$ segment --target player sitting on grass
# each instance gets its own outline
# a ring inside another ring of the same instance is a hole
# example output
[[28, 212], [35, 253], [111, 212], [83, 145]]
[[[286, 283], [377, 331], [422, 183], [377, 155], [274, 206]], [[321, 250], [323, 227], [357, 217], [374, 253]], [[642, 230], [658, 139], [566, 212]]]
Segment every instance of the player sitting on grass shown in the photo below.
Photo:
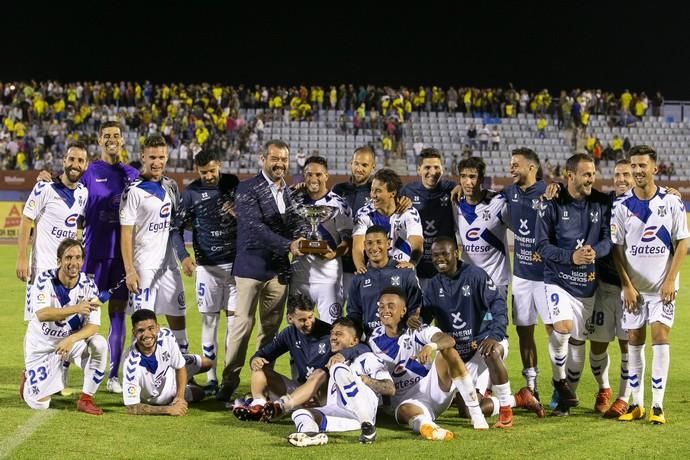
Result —
[[287, 438], [291, 445], [302, 447], [325, 444], [329, 441], [326, 432], [337, 432], [361, 429], [359, 442], [368, 444], [374, 442], [376, 438], [375, 424], [377, 408], [379, 404], [379, 395], [392, 396], [395, 392], [395, 387], [383, 361], [371, 352], [364, 353], [349, 361], [345, 361], [340, 352], [355, 346], [359, 343], [361, 332], [352, 320], [344, 318], [334, 321], [330, 336], [331, 351], [337, 353], [328, 363], [330, 378], [328, 382], [327, 402], [325, 406], [308, 409], [299, 409], [291, 415], [297, 430]]
[[124, 388], [123, 395], [124, 403], [130, 415], [166, 415], [181, 416], [186, 414], [188, 402], [195, 402], [204, 398], [204, 389], [187, 384], [195, 374], [208, 371], [213, 363], [208, 358], [190, 354], [182, 354], [173, 333], [170, 329], [160, 327], [157, 321], [155, 311], [142, 309], [135, 312], [131, 317], [133, 329], [132, 334], [135, 340], [124, 360]]

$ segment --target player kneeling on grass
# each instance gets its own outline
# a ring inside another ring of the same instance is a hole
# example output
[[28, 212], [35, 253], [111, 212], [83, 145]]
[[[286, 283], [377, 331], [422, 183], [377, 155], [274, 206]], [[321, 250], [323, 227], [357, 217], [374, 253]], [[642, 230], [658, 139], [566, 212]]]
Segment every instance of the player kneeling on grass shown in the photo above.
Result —
[[[251, 359], [251, 387], [252, 399], [236, 402], [232, 413], [239, 419], [245, 421], [268, 421], [289, 412], [305, 403], [314, 397], [322, 404], [328, 376], [324, 369], [332, 356], [330, 344], [331, 325], [314, 317], [314, 304], [310, 298], [300, 292], [289, 296], [287, 303], [287, 320], [289, 325], [281, 331], [272, 342], [259, 349]], [[293, 374], [292, 379], [282, 375], [272, 369], [272, 364], [285, 352], [289, 352]], [[351, 359], [355, 356], [370, 350], [365, 345], [360, 345], [342, 352], [345, 359]]]
[[208, 371], [213, 364], [211, 360], [197, 355], [182, 353], [171, 330], [159, 327], [154, 310], [142, 309], [135, 312], [131, 317], [135, 342], [131, 347], [124, 361], [124, 384], [123, 399], [130, 415], [166, 415], [181, 416], [186, 414], [188, 402], [195, 402], [204, 398], [204, 389], [187, 384], [195, 374]]
[[57, 250], [57, 269], [48, 270], [38, 275], [30, 290], [30, 301], [33, 313], [29, 322], [25, 339], [25, 368], [20, 387], [20, 395], [30, 408], [48, 410], [52, 395], [64, 389], [63, 377], [67, 370], [63, 363], [73, 362], [85, 371], [82, 393], [77, 404], [77, 410], [93, 415], [102, 415], [103, 411], [95, 406], [92, 398], [103, 379], [106, 366], [107, 342], [97, 332], [100, 325], [100, 304], [97, 287], [81, 270], [83, 263], [84, 249], [80, 242], [69, 238], [61, 242]]
[[391, 397], [395, 392], [395, 387], [391, 377], [383, 361], [371, 352], [364, 353], [349, 361], [345, 361], [340, 352], [353, 347], [358, 344], [361, 333], [355, 322], [344, 317], [334, 321], [330, 336], [331, 351], [337, 353], [328, 363], [330, 377], [328, 383], [328, 398], [325, 406], [308, 409], [299, 409], [291, 415], [298, 432], [289, 435], [288, 440], [292, 445], [300, 447], [326, 444], [328, 440], [326, 432], [352, 431], [361, 428], [359, 443], [373, 443], [376, 438], [375, 421], [379, 399], [378, 394]]
[[482, 413], [472, 379], [455, 348], [455, 340], [436, 327], [423, 325], [417, 331], [405, 327], [406, 306], [404, 293], [397, 287], [392, 286], [382, 290], [379, 299], [379, 314], [382, 325], [373, 330], [369, 344], [376, 355], [383, 360], [394, 381], [396, 392], [390, 402], [398, 423], [407, 424], [417, 433], [429, 440], [452, 440], [455, 435], [451, 432], [440, 427], [433, 421], [450, 406], [456, 390], [460, 393], [467, 407], [475, 429], [488, 429], [488, 425]]
[[[440, 329], [455, 338], [455, 346], [480, 394], [485, 391], [487, 371], [496, 397], [486, 398], [479, 403], [485, 416], [499, 415], [495, 428], [512, 427], [512, 407], [521, 407], [533, 411], [540, 417], [544, 417], [544, 410], [527, 386], [512, 396], [507, 368], [504, 363], [508, 350], [506, 331], [508, 320], [505, 298], [496, 285], [483, 269], [457, 261], [460, 255], [454, 238], [440, 237], [435, 239], [431, 247], [431, 259], [437, 273], [429, 282], [425, 292], [421, 314], [425, 322], [429, 323], [434, 319]], [[421, 324], [417, 315], [413, 315], [407, 325], [417, 329]], [[466, 409], [460, 400], [460, 416], [468, 416]]]

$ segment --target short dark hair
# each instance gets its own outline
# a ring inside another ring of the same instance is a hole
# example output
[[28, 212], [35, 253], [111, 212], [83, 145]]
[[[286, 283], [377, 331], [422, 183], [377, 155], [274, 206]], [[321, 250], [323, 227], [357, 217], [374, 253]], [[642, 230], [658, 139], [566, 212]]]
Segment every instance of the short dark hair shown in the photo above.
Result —
[[376, 158], [375, 152], [372, 147], [368, 145], [364, 145], [364, 146], [357, 147], [353, 152], [353, 156], [358, 153], [365, 153], [371, 155], [373, 160], [375, 161], [375, 156]]
[[122, 135], [122, 127], [119, 121], [109, 120], [101, 124], [99, 128], [99, 138], [103, 133], [103, 132], [106, 128], [110, 128], [114, 127], [119, 129], [119, 130]]
[[385, 287], [381, 290], [379, 296], [379, 300], [385, 295], [389, 294], [396, 295], [402, 299], [406, 305], [406, 301], [407, 297], [404, 291], [398, 286], [391, 286], [393, 285]]
[[397, 194], [402, 187], [402, 181], [399, 175], [393, 170], [388, 168], [384, 168], [377, 171], [374, 175], [374, 179], [375, 179], [385, 184], [388, 192], [394, 192]]
[[656, 164], [657, 160], [657, 153], [655, 149], [650, 146], [646, 145], [636, 145], [630, 149], [629, 154], [628, 152], [628, 157], [639, 155], [648, 155]]
[[167, 147], [167, 143], [165, 139], [162, 134], [158, 133], [152, 133], [145, 138], [143, 145], [143, 150], [150, 148]]
[[362, 329], [360, 324], [347, 317], [342, 317], [335, 320], [332, 324], [332, 326], [338, 325], [352, 329], [354, 332], [354, 336], [359, 339], [362, 335]]
[[61, 259], [67, 249], [77, 246], [80, 247], [82, 257], [85, 257], [85, 252], [84, 247], [81, 242], [75, 239], [71, 238], [67, 238], [62, 240], [58, 247], [57, 252], [57, 259]]
[[631, 165], [631, 161], [630, 160], [626, 158], [622, 158], [622, 159], [617, 160], [614, 165], [614, 167], [620, 165]]
[[485, 176], [486, 167], [485, 163], [481, 157], [474, 157], [467, 158], [460, 161], [458, 165], [458, 169], [457, 173], [460, 174], [463, 169], [475, 169], [477, 172], [479, 180], [482, 181]]
[[566, 171], [574, 173], [577, 171], [578, 164], [583, 161], [595, 163], [593, 159], [590, 155], [583, 153], [576, 153], [567, 159], [565, 166]]
[[512, 151], [512, 156], [518, 155], [521, 156], [530, 162], [535, 164], [539, 169], [540, 165], [540, 160], [536, 152], [530, 148], [524, 147], [520, 147]]
[[432, 243], [432, 244], [441, 243], [448, 243], [452, 245], [453, 247], [457, 249], [458, 245], [456, 239], [451, 237], [445, 236], [440, 236], [435, 238], [434, 239]]
[[194, 162], [196, 166], [207, 166], [210, 162], [215, 161], [220, 163], [220, 157], [219, 153], [215, 150], [211, 149], [203, 149], [197, 153], [194, 157]]
[[153, 310], [145, 309], [141, 309], [134, 312], [131, 317], [131, 321], [132, 327], [135, 327], [138, 322], [144, 321], [152, 319], [157, 323], [157, 318], [156, 314]]
[[368, 227], [365, 233], [365, 236], [371, 234], [375, 233], [379, 233], [384, 234], [388, 239], [388, 231], [383, 227], [379, 225], [373, 225], [369, 227]]
[[279, 139], [272, 139], [267, 141], [264, 145], [264, 150], [263, 155], [265, 156], [267, 153], [270, 146], [273, 146], [279, 149], [283, 150], [287, 150], [289, 154], [289, 147], [287, 143]]
[[88, 155], [88, 148], [85, 142], [84, 142], [80, 140], [74, 140], [69, 143], [67, 147], [66, 151], [68, 151], [73, 148], [74, 148], [86, 151]]
[[328, 164], [327, 160], [323, 157], [317, 155], [313, 155], [306, 159], [304, 167], [305, 169], [307, 165], [314, 163], [314, 164], [318, 164], [322, 166], [327, 170], [328, 170]]
[[301, 292], [297, 292], [289, 296], [287, 300], [287, 314], [293, 315], [298, 309], [304, 311], [314, 311], [314, 303], [311, 298]]
[[441, 152], [437, 149], [433, 148], [424, 148], [420, 153], [417, 161], [417, 165], [421, 167], [421, 165], [425, 159], [435, 158], [441, 160], [443, 163], [443, 156]]

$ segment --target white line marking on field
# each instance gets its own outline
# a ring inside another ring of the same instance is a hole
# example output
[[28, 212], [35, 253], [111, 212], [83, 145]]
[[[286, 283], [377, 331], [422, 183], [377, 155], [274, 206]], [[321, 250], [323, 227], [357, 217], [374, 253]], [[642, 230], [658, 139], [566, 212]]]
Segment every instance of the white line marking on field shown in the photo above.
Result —
[[19, 446], [30, 437], [57, 412], [54, 410], [40, 410], [30, 417], [27, 422], [17, 428], [17, 430], [5, 439], [0, 440], [0, 459], [3, 459], [7, 457]]

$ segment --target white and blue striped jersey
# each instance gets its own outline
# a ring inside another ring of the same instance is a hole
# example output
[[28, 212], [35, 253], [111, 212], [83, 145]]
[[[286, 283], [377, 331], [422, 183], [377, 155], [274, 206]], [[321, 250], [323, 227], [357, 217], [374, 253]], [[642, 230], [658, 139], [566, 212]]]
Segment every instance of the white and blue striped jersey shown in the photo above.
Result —
[[390, 337], [386, 335], [384, 326], [379, 326], [373, 330], [368, 343], [373, 352], [385, 363], [395, 385], [396, 393], [392, 398], [394, 407], [407, 398], [407, 395], [415, 394], [417, 383], [429, 373], [433, 362], [428, 362], [424, 365], [413, 359], [426, 344], [430, 343], [433, 336], [442, 331], [434, 326], [423, 325], [419, 330], [406, 329], [399, 337]]
[[146, 180], [139, 178], [131, 183], [122, 194], [120, 209], [120, 225], [133, 225], [133, 261], [136, 269], [159, 269], [176, 267], [170, 236], [171, 222], [171, 216], [173, 209], [172, 198], [160, 182]]
[[508, 207], [505, 196], [492, 191], [487, 191], [481, 202], [475, 205], [469, 204], [463, 196], [455, 210], [457, 237], [462, 246], [462, 261], [478, 267], [485, 271], [498, 286], [507, 286], [510, 281], [510, 264], [508, 258], [508, 246], [506, 232], [510, 218], [508, 214]]
[[78, 220], [83, 217], [88, 195], [86, 187], [79, 182], [75, 189], [70, 189], [60, 182], [37, 182], [24, 206], [23, 215], [29, 218], [35, 222], [35, 233], [31, 256], [31, 267], [45, 269], [57, 267], [57, 248], [62, 241], [67, 238], [76, 238]]
[[[317, 227], [321, 240], [326, 241], [331, 249], [335, 250], [344, 239], [351, 239], [353, 224], [352, 212], [345, 200], [331, 191], [318, 200], [312, 200], [307, 197], [303, 199], [305, 205], [321, 205], [336, 208], [334, 216]], [[342, 261], [338, 258], [326, 260], [317, 255], [308, 254], [293, 259], [292, 266], [293, 279], [298, 283], [323, 282], [331, 283], [340, 278], [342, 271]]]
[[387, 230], [390, 241], [389, 252], [388, 250], [389, 257], [397, 261], [409, 261], [412, 251], [411, 246], [408, 241], [410, 236], [418, 236], [423, 238], [423, 231], [419, 214], [417, 210], [413, 208], [409, 208], [401, 214], [395, 213], [389, 217], [382, 214], [374, 208], [371, 203], [361, 208], [357, 213], [355, 217], [353, 235], [359, 235], [364, 236], [368, 228], [374, 225], [378, 225]]
[[29, 323], [25, 340], [25, 349], [27, 354], [54, 352], [58, 344], [68, 336], [81, 330], [84, 325], [89, 324], [100, 325], [100, 308], [87, 315], [79, 315], [75, 314], [61, 321], [39, 321], [35, 313], [45, 308], [64, 308], [98, 296], [98, 290], [93, 280], [84, 273], [80, 273], [77, 283], [73, 288], [69, 289], [62, 285], [58, 278], [56, 268], [37, 275], [34, 283], [31, 288], [29, 302], [33, 313]]
[[[658, 293], [671, 265], [677, 241], [690, 237], [688, 230], [686, 211], [683, 203], [680, 198], [666, 193], [665, 189], [657, 188], [656, 194], [649, 200], [643, 200], [634, 195], [634, 189], [617, 198], [614, 202], [611, 223], [611, 237], [613, 244], [625, 246], [626, 271], [636, 289], [643, 293]], [[674, 282], [677, 290], [679, 285], [679, 275]]]
[[[348, 366], [354, 374], [361, 377], [365, 375], [374, 380], [393, 380], [383, 360], [375, 354], [371, 352], [366, 352], [359, 355], [349, 362]], [[329, 378], [328, 388], [327, 405], [336, 405], [347, 408], [348, 407], [346, 399], [342, 396], [333, 376]], [[358, 391], [357, 387], [353, 385], [351, 396], [355, 396]]]

